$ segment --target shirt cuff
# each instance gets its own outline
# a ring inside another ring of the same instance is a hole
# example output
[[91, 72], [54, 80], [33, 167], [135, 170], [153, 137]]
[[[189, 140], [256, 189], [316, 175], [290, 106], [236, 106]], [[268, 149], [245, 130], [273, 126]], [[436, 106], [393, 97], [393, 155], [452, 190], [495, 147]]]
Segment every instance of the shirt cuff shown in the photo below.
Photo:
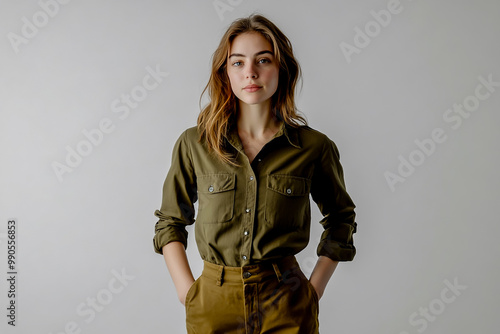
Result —
[[[348, 224], [344, 224], [346, 228], [348, 225], [350, 231], [345, 231], [345, 229], [336, 231], [337, 233], [331, 231], [325, 230], [323, 233], [322, 238], [318, 246], [317, 251], [317, 256], [325, 256], [335, 261], [352, 261], [356, 253], [356, 249], [353, 243], [352, 235], [356, 232], [356, 225], [355, 221], [353, 225]], [[338, 241], [340, 236], [344, 236], [343, 237], [344, 242]], [[344, 235], [348, 235], [347, 239]]]
[[179, 241], [184, 245], [184, 249], [187, 249], [187, 231], [183, 231], [178, 228], [174, 226], [166, 226], [157, 232], [153, 238], [153, 244], [155, 252], [159, 254], [163, 254], [162, 247], [171, 242], [175, 241]]

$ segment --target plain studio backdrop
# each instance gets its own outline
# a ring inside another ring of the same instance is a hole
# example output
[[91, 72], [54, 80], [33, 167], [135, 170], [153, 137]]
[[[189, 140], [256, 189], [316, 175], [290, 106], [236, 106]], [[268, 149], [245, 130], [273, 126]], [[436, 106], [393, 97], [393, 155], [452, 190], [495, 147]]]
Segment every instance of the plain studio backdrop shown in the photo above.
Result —
[[[257, 11], [272, 20], [290, 39], [303, 72], [303, 85], [296, 102], [312, 127], [327, 134], [339, 147], [347, 188], [357, 206], [358, 232], [354, 235], [357, 254], [353, 262], [339, 264], [320, 303], [320, 331], [326, 334], [498, 333], [499, 292], [499, 169], [500, 43], [500, 2], [494, 0], [470, 1], [393, 0], [361, 1], [252, 1], [248, 0], [166, 1], [3, 0], [0, 6], [0, 149], [0, 299], [1, 333], [185, 333], [185, 311], [177, 296], [162, 256], [153, 252], [154, 211], [160, 207], [163, 183], [170, 164], [173, 144], [183, 130], [197, 123], [199, 97], [209, 77], [211, 56], [231, 21]], [[322, 228], [320, 211], [312, 200], [312, 228], [309, 246], [297, 256], [305, 273], [309, 276], [316, 260], [316, 248]], [[8, 280], [8, 220], [17, 220], [14, 288]], [[196, 278], [202, 270], [191, 225], [187, 252]], [[11, 301], [15, 302], [15, 326], [8, 325]]]

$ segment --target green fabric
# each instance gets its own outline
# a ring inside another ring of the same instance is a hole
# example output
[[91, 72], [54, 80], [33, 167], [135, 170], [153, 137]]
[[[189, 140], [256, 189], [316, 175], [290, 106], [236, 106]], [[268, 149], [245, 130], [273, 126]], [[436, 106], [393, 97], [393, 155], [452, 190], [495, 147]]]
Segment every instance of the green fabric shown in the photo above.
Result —
[[[293, 127], [282, 122], [281, 128], [261, 150], [250, 164], [235, 129], [224, 141], [237, 155], [237, 162], [243, 167], [236, 167], [225, 164], [209, 153], [204, 142], [198, 143], [198, 132], [196, 127], [187, 128], [178, 138], [173, 148], [171, 165], [164, 183], [161, 208], [153, 213], [160, 219], [156, 222], [153, 241], [155, 253], [162, 254], [162, 247], [171, 241], [181, 241], [187, 249], [187, 232], [185, 226], [195, 223], [195, 237], [199, 252], [203, 260], [221, 265], [232, 266], [243, 266], [265, 260], [296, 254], [306, 247], [309, 241], [311, 217], [309, 195], [314, 200], [323, 216], [320, 222], [324, 228], [317, 249], [317, 255], [324, 255], [336, 261], [352, 261], [356, 252], [352, 237], [356, 230], [354, 204], [345, 188], [342, 167], [339, 160], [339, 152], [334, 142], [324, 134], [307, 126]], [[197, 200], [198, 204], [197, 216], [193, 205]]]

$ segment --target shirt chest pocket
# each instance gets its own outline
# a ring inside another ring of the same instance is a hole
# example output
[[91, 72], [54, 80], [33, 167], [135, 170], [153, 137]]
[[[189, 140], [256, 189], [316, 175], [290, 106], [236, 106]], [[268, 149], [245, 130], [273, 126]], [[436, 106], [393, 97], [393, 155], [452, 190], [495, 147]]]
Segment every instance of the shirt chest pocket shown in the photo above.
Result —
[[267, 183], [265, 209], [265, 217], [266, 223], [276, 226], [302, 228], [310, 221], [310, 202], [309, 197], [311, 180], [307, 178], [288, 175], [272, 174], [267, 176]]
[[235, 174], [229, 173], [219, 173], [217, 174], [209, 174], [197, 176], [198, 202], [198, 215], [196, 220], [200, 223], [223, 223], [232, 219], [234, 212], [235, 190]]

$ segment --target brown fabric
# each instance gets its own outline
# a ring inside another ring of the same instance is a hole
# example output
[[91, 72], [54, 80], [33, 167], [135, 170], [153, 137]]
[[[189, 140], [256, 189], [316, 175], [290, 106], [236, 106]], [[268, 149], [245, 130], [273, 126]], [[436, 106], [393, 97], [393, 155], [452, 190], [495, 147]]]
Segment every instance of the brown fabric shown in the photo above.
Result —
[[267, 261], [259, 264], [240, 267], [233, 267], [223, 266], [204, 261], [204, 267], [201, 275], [190, 288], [186, 297], [186, 324], [188, 334], [313, 334], [319, 333], [319, 301], [315, 290], [300, 268], [295, 256], [289, 256], [277, 261]]

